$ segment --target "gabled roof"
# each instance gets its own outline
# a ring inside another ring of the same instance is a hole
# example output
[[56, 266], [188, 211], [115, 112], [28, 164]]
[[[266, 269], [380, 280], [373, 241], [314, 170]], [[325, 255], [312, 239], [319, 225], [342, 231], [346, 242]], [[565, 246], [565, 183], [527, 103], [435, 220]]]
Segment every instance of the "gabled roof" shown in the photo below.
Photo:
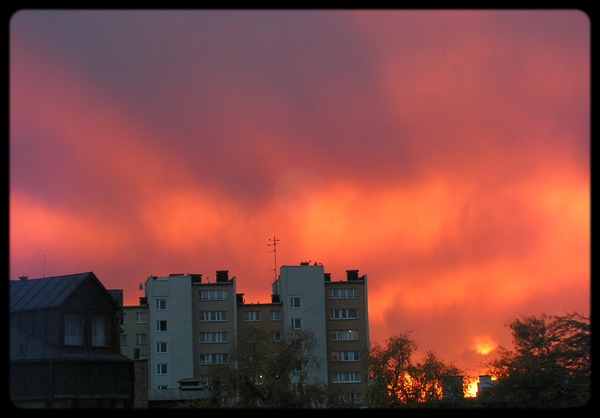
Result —
[[9, 312], [16, 312], [43, 309], [51, 308], [60, 306], [83, 281], [88, 280], [95, 280], [103, 287], [93, 272], [87, 272], [39, 279], [15, 280], [9, 280]]

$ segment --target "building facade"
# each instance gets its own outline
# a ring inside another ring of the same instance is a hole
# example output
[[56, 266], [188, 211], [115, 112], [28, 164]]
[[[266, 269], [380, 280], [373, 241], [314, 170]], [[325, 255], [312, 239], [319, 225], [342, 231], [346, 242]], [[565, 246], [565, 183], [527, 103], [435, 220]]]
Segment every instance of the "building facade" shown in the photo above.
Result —
[[135, 401], [135, 377], [134, 362], [120, 353], [119, 340], [122, 309], [122, 290], [107, 290], [92, 272], [37, 279], [29, 279], [25, 277], [18, 281], [9, 281], [10, 329], [9, 361], [9, 388], [11, 403], [20, 408], [133, 408]]
[[[303, 263], [298, 265], [281, 267], [279, 277], [272, 285], [271, 301], [267, 303], [246, 303], [243, 294], [236, 292], [236, 277], [230, 278], [227, 270], [216, 271], [216, 281], [203, 280], [201, 274], [171, 274], [165, 277], [150, 276], [145, 283], [145, 297], [141, 299], [140, 307], [124, 307], [125, 318], [122, 351], [132, 358], [147, 355], [148, 361], [149, 402], [158, 397], [176, 398], [178, 393], [188, 399], [192, 390], [198, 390], [198, 398], [202, 398], [203, 390], [209, 386], [208, 369], [211, 364], [227, 364], [238, 330], [245, 326], [258, 326], [269, 331], [275, 342], [289, 330], [298, 329], [310, 331], [319, 343], [312, 354], [320, 360], [322, 367], [311, 372], [311, 378], [328, 385], [335, 385], [347, 403], [362, 405], [366, 403], [366, 392], [369, 381], [369, 371], [366, 360], [369, 348], [369, 333], [367, 275], [359, 276], [358, 270], [347, 270], [345, 279], [334, 281], [321, 264]], [[145, 309], [147, 322], [143, 324]], [[147, 332], [147, 337], [139, 337]]]
[[149, 343], [148, 306], [146, 297], [141, 297], [139, 305], [135, 306], [123, 306], [123, 316], [121, 326], [121, 353], [131, 359], [136, 360], [147, 360], [149, 356]]

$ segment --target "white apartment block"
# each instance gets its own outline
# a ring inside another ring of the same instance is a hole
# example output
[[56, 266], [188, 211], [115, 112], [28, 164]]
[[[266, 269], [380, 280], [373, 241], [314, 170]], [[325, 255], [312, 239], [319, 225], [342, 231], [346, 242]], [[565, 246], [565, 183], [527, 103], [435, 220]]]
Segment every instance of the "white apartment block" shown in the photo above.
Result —
[[[229, 362], [229, 355], [238, 330], [245, 325], [259, 325], [271, 331], [275, 340], [291, 329], [309, 330], [315, 335], [318, 345], [313, 355], [321, 359], [322, 368], [308, 372], [310, 376], [323, 383], [341, 388], [346, 402], [365, 404], [369, 380], [368, 367], [365, 362], [369, 347], [367, 275], [359, 277], [358, 270], [347, 270], [345, 279], [333, 281], [322, 265], [303, 263], [296, 266], [281, 266], [279, 277], [272, 285], [271, 303], [245, 303], [243, 295], [236, 292], [236, 277], [230, 278], [227, 270], [216, 271], [216, 281], [203, 280], [201, 274], [172, 274], [165, 277], [149, 276], [145, 286], [145, 298], [140, 298], [140, 307], [124, 307], [128, 323], [123, 325], [126, 341], [122, 348], [124, 354], [131, 356], [133, 343], [138, 356], [147, 355], [149, 375], [148, 391], [175, 390], [185, 385], [208, 386], [207, 370], [210, 364]], [[147, 308], [147, 351], [140, 344], [139, 335], [144, 333], [131, 324], [133, 317], [143, 318], [142, 311]]]

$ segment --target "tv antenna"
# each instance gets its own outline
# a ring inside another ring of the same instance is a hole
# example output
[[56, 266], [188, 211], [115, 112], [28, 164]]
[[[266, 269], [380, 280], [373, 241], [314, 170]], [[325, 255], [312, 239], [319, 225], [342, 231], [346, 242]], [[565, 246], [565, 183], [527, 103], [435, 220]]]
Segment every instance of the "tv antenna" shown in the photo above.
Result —
[[276, 246], [279, 239], [276, 239], [276, 238], [275, 234], [273, 238], [268, 240], [272, 242], [271, 243], [266, 245], [271, 246], [273, 246], [273, 250], [269, 251], [274, 253], [274, 279], [277, 280], [277, 270], [276, 251]]

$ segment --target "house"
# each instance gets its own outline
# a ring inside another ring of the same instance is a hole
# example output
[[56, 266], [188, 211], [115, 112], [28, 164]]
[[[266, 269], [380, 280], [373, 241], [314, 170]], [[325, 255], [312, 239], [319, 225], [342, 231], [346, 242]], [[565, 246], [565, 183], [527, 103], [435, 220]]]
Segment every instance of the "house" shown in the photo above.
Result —
[[120, 353], [120, 324], [122, 312], [122, 291], [107, 290], [92, 272], [37, 279], [9, 280], [9, 394], [11, 402], [18, 408], [134, 408], [134, 362]]

